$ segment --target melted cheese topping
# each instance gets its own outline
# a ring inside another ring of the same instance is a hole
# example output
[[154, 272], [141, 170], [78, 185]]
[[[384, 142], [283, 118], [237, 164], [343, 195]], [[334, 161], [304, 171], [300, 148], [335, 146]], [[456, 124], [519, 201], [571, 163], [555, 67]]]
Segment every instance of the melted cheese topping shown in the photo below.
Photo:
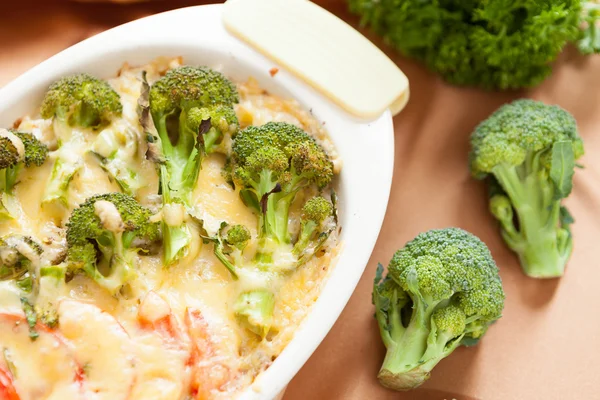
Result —
[[[48, 287], [48, 279], [42, 277], [40, 286], [44, 287], [42, 301], [57, 307], [59, 323], [57, 332], [42, 328], [38, 340], [29, 340], [27, 325], [22, 316], [19, 288], [12, 282], [0, 282], [0, 350], [4, 350], [4, 357], [0, 357], [0, 372], [8, 372], [21, 399], [99, 399], [228, 399], [251, 384], [256, 375], [268, 367], [286, 345], [316, 299], [338, 252], [336, 232], [329, 238], [325, 253], [286, 275], [275, 275], [265, 282], [264, 276], [245, 270], [243, 279], [235, 281], [214, 255], [212, 245], [203, 245], [198, 232], [194, 232], [190, 255], [172, 267], [163, 268], [160, 253], [140, 256], [136, 266], [137, 274], [124, 296], [113, 297], [84, 275], [77, 275], [67, 283]], [[141, 70], [146, 70], [149, 82], [156, 80], [170, 68], [181, 64], [181, 59], [161, 59], [141, 68], [123, 67], [111, 84], [120, 95], [123, 105], [123, 116], [101, 132], [75, 130], [57, 151], [56, 144], [65, 133], [51, 121], [29, 117], [23, 118], [17, 129], [32, 133], [53, 150], [43, 167], [22, 169], [15, 191], [15, 220], [0, 222], [0, 234], [17, 233], [37, 237], [44, 247], [41, 264], [50, 265], [64, 257], [65, 224], [71, 211], [91, 195], [121, 190], [117, 184], [109, 179], [98, 158], [88, 148], [105, 158], [116, 148], [127, 153], [127, 163], [116, 168], [133, 168], [139, 188], [136, 199], [156, 213], [160, 207], [157, 171], [145, 158], [146, 144], [142, 139], [136, 148], [123, 149], [119, 137], [143, 133], [138, 120], [137, 103], [141, 88]], [[203, 220], [207, 232], [217, 232], [222, 221], [246, 225], [256, 237], [257, 217], [240, 200], [239, 194], [223, 178], [224, 155], [212, 154], [204, 160], [193, 196], [192, 214]], [[242, 127], [273, 121], [286, 121], [300, 126], [319, 141], [333, 158], [336, 172], [342, 165], [322, 126], [292, 100], [284, 100], [266, 93], [253, 81], [238, 84], [241, 100], [236, 109]], [[262, 339], [240, 326], [234, 317], [231, 307], [240, 291], [266, 285], [280, 289], [275, 300], [274, 325], [267, 338]], [[70, 186], [66, 207], [40, 206], [53, 163], [59, 154], [70, 159], [77, 170]], [[114, 225], [113, 210], [97, 203], [97, 212]], [[175, 225], [184, 217], [178, 210], [162, 210]], [[291, 217], [297, 219], [304, 197], [299, 196], [292, 206]], [[290, 228], [298, 232], [298, 222], [291, 221]], [[247, 247], [251, 253], [256, 245], [252, 240]]]

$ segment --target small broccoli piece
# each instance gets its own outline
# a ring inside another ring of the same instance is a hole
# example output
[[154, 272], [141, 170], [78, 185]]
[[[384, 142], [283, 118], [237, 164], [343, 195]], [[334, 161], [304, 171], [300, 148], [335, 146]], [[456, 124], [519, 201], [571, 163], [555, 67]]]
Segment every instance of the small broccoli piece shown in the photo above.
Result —
[[72, 150], [61, 145], [71, 140], [74, 128], [98, 130], [104, 127], [122, 115], [122, 106], [119, 94], [106, 82], [88, 74], [82, 73], [63, 78], [55, 82], [49, 87], [41, 106], [41, 116], [46, 119], [53, 119], [54, 129], [58, 137], [59, 147], [56, 151], [54, 164], [42, 201], [42, 205], [66, 209], [69, 184], [82, 165], [81, 161], [73, 154]]
[[493, 191], [490, 203], [490, 211], [500, 221], [503, 237], [509, 247], [518, 254], [524, 272], [529, 276], [539, 278], [558, 277], [562, 275], [573, 248], [573, 240], [569, 226], [572, 220], [564, 217], [569, 213], [561, 205], [561, 201], [571, 193], [575, 162], [583, 153], [583, 143], [578, 134], [575, 120], [568, 112], [557, 106], [551, 106], [532, 100], [518, 100], [499, 109], [475, 129], [471, 139], [470, 169], [474, 177], [482, 179], [487, 177]]
[[12, 219], [10, 202], [15, 200], [12, 197], [14, 187], [18, 180], [19, 173], [23, 168], [38, 167], [42, 165], [46, 159], [48, 154], [48, 149], [46, 145], [41, 142], [31, 134], [12, 130], [0, 129], [0, 190], [2, 193], [2, 200], [0, 206], [0, 219]]
[[473, 235], [458, 228], [448, 228], [422, 233], [395, 253], [389, 265], [387, 278], [383, 279], [383, 267], [379, 264], [373, 290], [373, 302], [382, 339], [387, 349], [387, 353], [378, 377], [382, 385], [395, 390], [408, 390], [418, 386], [428, 379], [433, 368], [444, 358], [451, 354], [458, 346], [472, 344], [482, 337], [493, 322], [500, 318], [504, 303], [504, 293], [496, 265], [486, 245]]
[[29, 236], [24, 236], [15, 234], [11, 234], [0, 238], [0, 280], [12, 280], [23, 293], [30, 293], [34, 291], [37, 279], [35, 266], [39, 264], [43, 249], [39, 243]]
[[250, 231], [245, 226], [241, 225], [232, 225], [225, 233], [224, 238], [224, 242], [228, 245], [237, 248], [238, 250], [243, 251], [251, 237]]
[[61, 297], [61, 289], [66, 280], [67, 265], [64, 263], [55, 265], [44, 266], [40, 268], [40, 273], [37, 292], [31, 296], [34, 301], [34, 309], [38, 320], [50, 329], [54, 329], [58, 327], [59, 320], [56, 301]]
[[552, 71], [551, 64], [568, 43], [576, 43], [584, 54], [600, 52], [600, 37], [596, 25], [600, 15], [597, 4], [592, 1], [573, 0], [474, 1], [456, 0], [434, 1], [412, 0], [349, 0], [350, 9], [361, 16], [361, 23], [370, 27], [406, 56], [420, 60], [431, 70], [437, 73], [450, 83], [460, 85], [473, 85], [491, 89], [515, 89], [535, 86], [542, 82]]
[[232, 138], [237, 132], [239, 128], [239, 123], [234, 108], [230, 106], [219, 105], [215, 107], [201, 108], [193, 108], [189, 110], [188, 119], [189, 126], [192, 131], [199, 133], [198, 138], [203, 144], [204, 151], [207, 155], [216, 152], [227, 153], [227, 150], [222, 146], [227, 138]]
[[91, 147], [91, 153], [96, 156], [102, 169], [104, 169], [108, 175], [110, 180], [117, 183], [123, 193], [134, 196], [136, 195], [138, 190], [146, 185], [133, 162], [139, 160], [140, 135], [136, 130], [127, 125], [116, 124], [100, 132]]
[[[300, 258], [304, 262], [318, 251], [320, 247], [331, 233], [331, 229], [323, 225], [329, 218], [333, 216], [333, 207], [332, 203], [321, 196], [310, 198], [304, 205], [302, 210], [301, 227], [298, 239], [294, 246], [293, 253]], [[312, 248], [308, 248], [312, 243]]]
[[[205, 67], [184, 66], [172, 70], [152, 85], [146, 94], [146, 88], [142, 93], [149, 98], [140, 102], [142, 107], [141, 120], [147, 131], [149, 150], [147, 157], [157, 163], [160, 177], [160, 189], [163, 196], [163, 204], [180, 203], [187, 207], [191, 206], [191, 195], [196, 186], [202, 162], [205, 155], [221, 149], [220, 144], [224, 143], [237, 129], [238, 124], [233, 109], [233, 104], [238, 102], [238, 96], [235, 86], [222, 74]], [[184, 218], [180, 224], [163, 223], [164, 241], [163, 245], [165, 265], [169, 265], [187, 254], [192, 235]], [[157, 135], [148, 126], [148, 112], [152, 118]]]
[[259, 289], [241, 293], [237, 299], [233, 306], [234, 313], [242, 326], [258, 335], [262, 338], [266, 336], [273, 322], [273, 314], [275, 302], [275, 297], [272, 291]]
[[202, 235], [202, 239], [206, 242], [210, 242], [214, 243], [214, 253], [217, 258], [230, 272], [234, 279], [238, 279], [237, 268], [242, 265], [242, 253], [251, 238], [250, 230], [242, 225], [237, 225], [229, 226], [227, 223], [223, 222], [217, 234], [213, 237]]
[[135, 268], [136, 256], [142, 249], [144, 243], [149, 245], [160, 238], [160, 224], [150, 222], [151, 212], [142, 206], [132, 197], [121, 193], [110, 193], [91, 197], [73, 211], [67, 225], [67, 261], [68, 272], [72, 274], [82, 272], [113, 294], [117, 293], [121, 287], [135, 276]]

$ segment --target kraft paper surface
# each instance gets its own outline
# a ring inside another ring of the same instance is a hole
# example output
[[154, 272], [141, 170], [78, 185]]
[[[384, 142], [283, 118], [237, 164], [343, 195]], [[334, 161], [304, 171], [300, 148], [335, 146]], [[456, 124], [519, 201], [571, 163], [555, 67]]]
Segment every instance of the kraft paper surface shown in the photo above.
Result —
[[[360, 283], [339, 320], [318, 349], [289, 386], [284, 400], [451, 399], [465, 400], [528, 399], [600, 399], [600, 256], [600, 57], [583, 58], [569, 48], [559, 59], [552, 77], [536, 89], [524, 92], [495, 93], [449, 86], [415, 62], [403, 59], [377, 39], [368, 35], [397, 62], [410, 80], [412, 98], [405, 110], [395, 118], [395, 174], [386, 218], [375, 249]], [[398, 393], [384, 389], [377, 382], [376, 375], [384, 355], [370, 300], [373, 276], [378, 262], [387, 263], [395, 251], [421, 231], [456, 225], [470, 231], [487, 243], [499, 267], [506, 293], [506, 302], [503, 318], [490, 329], [478, 346], [470, 348], [460, 348], [437, 366], [428, 382], [413, 392]], [[503, 103], [524, 96], [560, 105], [575, 115], [587, 154], [580, 161], [586, 168], [575, 172], [573, 192], [566, 203], [576, 220], [573, 229], [575, 248], [564, 277], [559, 280], [535, 280], [523, 276], [516, 258], [502, 242], [496, 223], [489, 213], [485, 186], [470, 177], [467, 167], [470, 133], [477, 124]], [[59, 0], [39, 1], [3, 1], [0, 19], [0, 85], [61, 50], [104, 29], [156, 12], [201, 3], [192, 1], [156, 1], [131, 5], [73, 3]], [[316, 1], [356, 26], [357, 18], [348, 13], [343, 0]]]

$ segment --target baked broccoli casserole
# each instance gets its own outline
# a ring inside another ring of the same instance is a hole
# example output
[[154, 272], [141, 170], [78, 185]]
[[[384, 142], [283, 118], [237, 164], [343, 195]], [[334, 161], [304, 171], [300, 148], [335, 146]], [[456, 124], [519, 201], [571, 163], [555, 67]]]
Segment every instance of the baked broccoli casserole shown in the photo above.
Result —
[[269, 94], [252, 81], [234, 83], [215, 69], [183, 65], [182, 59], [159, 59], [142, 67], [123, 66], [116, 78], [106, 81], [84, 73], [66, 76], [50, 85], [36, 113], [16, 121], [13, 127], [0, 128], [0, 399], [18, 400], [124, 399], [230, 399], [247, 387], [281, 353], [316, 299], [335, 260], [339, 249], [336, 196], [332, 188], [341, 164], [323, 126], [295, 102]]

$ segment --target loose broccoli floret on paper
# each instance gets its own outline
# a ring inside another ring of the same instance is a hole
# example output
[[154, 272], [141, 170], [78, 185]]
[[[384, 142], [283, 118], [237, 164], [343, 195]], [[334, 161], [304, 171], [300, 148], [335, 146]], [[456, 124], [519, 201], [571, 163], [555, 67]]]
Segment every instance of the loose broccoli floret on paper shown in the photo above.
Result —
[[408, 390], [418, 386], [428, 379], [433, 368], [444, 358], [448, 356], [460, 345], [473, 345], [484, 335], [490, 325], [500, 318], [504, 303], [504, 293], [496, 265], [486, 245], [473, 235], [458, 228], [445, 228], [420, 234], [396, 253], [390, 262], [387, 276], [383, 279], [383, 267], [379, 264], [373, 290], [373, 304], [382, 339], [387, 352], [378, 376], [382, 385], [395, 390]]
[[562, 108], [531, 100], [519, 100], [502, 107], [477, 127], [471, 138], [472, 150], [470, 156], [470, 166], [473, 176], [480, 179], [487, 178], [491, 185], [490, 210], [500, 222], [504, 239], [509, 247], [519, 255], [522, 268], [527, 275], [538, 278], [558, 277], [562, 275], [573, 248], [573, 240], [570, 229], [573, 220], [568, 211], [561, 203], [571, 192], [576, 160], [583, 155], [583, 143], [578, 135], [575, 119]]

